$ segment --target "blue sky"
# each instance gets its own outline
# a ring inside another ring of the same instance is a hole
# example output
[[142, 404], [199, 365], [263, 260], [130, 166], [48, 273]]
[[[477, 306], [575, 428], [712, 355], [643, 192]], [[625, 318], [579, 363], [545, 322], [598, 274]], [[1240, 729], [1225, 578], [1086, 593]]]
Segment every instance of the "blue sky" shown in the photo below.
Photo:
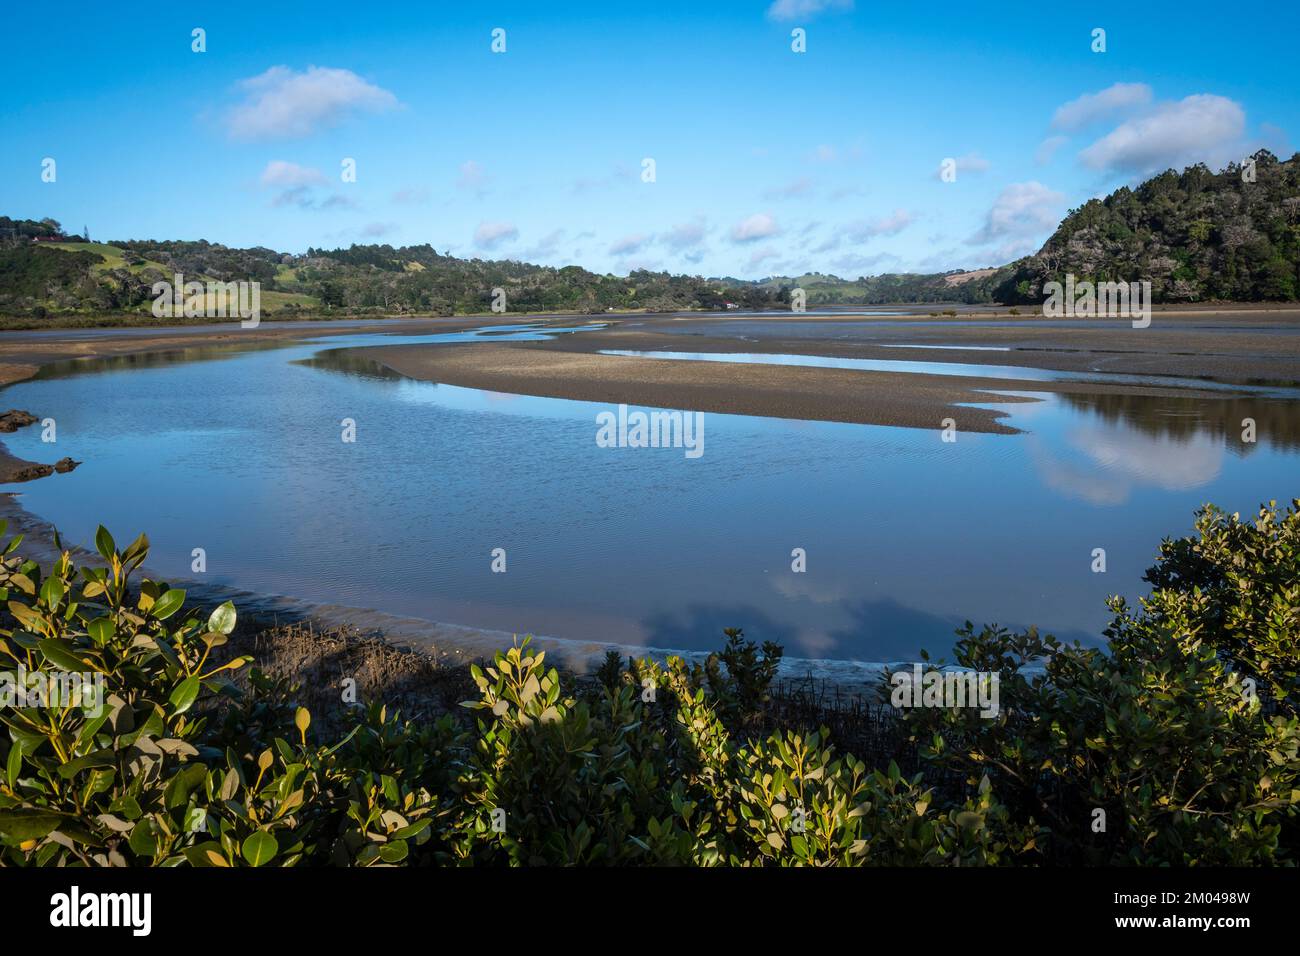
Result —
[[[747, 2], [375, 4], [321, 3], [88, 5], [84, 11], [22, 4], [6, 12], [11, 63], [0, 120], [0, 215], [53, 218], [96, 239], [198, 239], [296, 252], [357, 242], [424, 243], [461, 256], [518, 259], [620, 273], [635, 267], [746, 278], [820, 271], [846, 275], [998, 265], [1037, 247], [1068, 208], [1166, 167], [1202, 160], [1217, 167], [1263, 145], [1289, 157], [1300, 137], [1293, 48], [1300, 17], [1294, 4], [1260, 11], [1206, 3], [1134, 3], [941, 5], [789, 0]], [[195, 27], [206, 30], [206, 53], [191, 51]], [[806, 30], [806, 53], [790, 49], [795, 28]], [[943, 159], [956, 160], [956, 181], [938, 176]], [[356, 182], [341, 182], [342, 162], [355, 159]], [[1105, 29], [1106, 52], [1092, 52], [1094, 27]], [[505, 53], [490, 50], [495, 28], [505, 29]], [[46, 157], [57, 161], [55, 182], [40, 178]], [[646, 158], [654, 159], [654, 182], [641, 180]]]

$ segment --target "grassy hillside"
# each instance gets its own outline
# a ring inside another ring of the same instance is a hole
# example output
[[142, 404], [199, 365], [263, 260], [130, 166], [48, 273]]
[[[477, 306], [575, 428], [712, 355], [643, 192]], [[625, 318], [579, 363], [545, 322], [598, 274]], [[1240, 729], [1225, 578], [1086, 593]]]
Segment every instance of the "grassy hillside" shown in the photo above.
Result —
[[139, 274], [149, 269], [153, 269], [161, 273], [167, 273], [167, 268], [164, 264], [150, 260], [140, 260], [133, 257], [133, 262], [129, 264], [126, 259], [124, 251], [119, 247], [103, 243], [91, 242], [63, 242], [48, 244], [44, 247], [75, 252], [87, 252], [99, 256], [101, 261], [94, 266], [97, 271], [110, 272], [116, 269], [128, 269], [134, 273]]
[[[38, 231], [24, 233], [19, 240], [0, 244], [0, 312], [42, 318], [54, 313], [72, 317], [83, 314], [112, 313], [152, 317], [153, 283], [160, 281], [172, 282], [177, 271], [188, 281], [235, 281], [253, 279], [261, 280], [261, 307], [266, 314], [319, 311], [322, 302], [309, 288], [297, 281], [291, 268], [285, 265], [267, 266], [262, 275], [251, 269], [242, 250], [234, 251], [233, 260], [215, 256], [182, 255], [134, 242], [105, 243], [75, 240], [32, 243], [30, 235], [58, 236], [57, 227], [27, 221], [21, 224]], [[209, 305], [221, 306], [223, 295], [208, 293], [203, 298]], [[0, 220], [0, 234], [17, 232], [11, 220]], [[224, 249], [204, 242], [187, 244], [198, 249]]]

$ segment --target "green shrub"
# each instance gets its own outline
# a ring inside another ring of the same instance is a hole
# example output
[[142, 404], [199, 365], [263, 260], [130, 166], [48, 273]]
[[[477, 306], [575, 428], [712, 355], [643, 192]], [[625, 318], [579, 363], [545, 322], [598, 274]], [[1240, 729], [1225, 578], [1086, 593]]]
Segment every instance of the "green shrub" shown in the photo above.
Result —
[[[1146, 575], [1156, 588], [1136, 612], [1115, 597], [1107, 651], [1064, 645], [1031, 630], [1017, 634], [989, 627], [977, 634], [968, 623], [955, 650], [958, 664], [1000, 674], [1001, 710], [993, 721], [959, 711], [917, 710], [906, 715], [935, 768], [966, 777], [987, 774], [1017, 820], [1043, 826], [1039, 849], [1055, 862], [1114, 864], [1238, 865], [1294, 862], [1300, 801], [1300, 723], [1295, 715], [1300, 566], [1295, 545], [1300, 529], [1300, 501], [1284, 514], [1264, 507], [1253, 526], [1210, 507], [1197, 514], [1196, 536], [1162, 543], [1158, 563]], [[1271, 696], [1268, 707], [1246, 680], [1261, 679]]]
[[764, 736], [781, 648], [746, 642], [738, 629], [703, 665], [608, 656], [595, 681], [565, 692], [561, 675], [527, 639], [471, 671], [479, 694], [462, 716], [415, 723], [380, 705], [340, 710], [341, 737], [319, 741], [294, 686], [268, 677], [224, 647], [237, 619], [229, 603], [204, 616], [186, 613], [184, 592], [150, 580], [129, 583], [149, 549], [143, 536], [120, 552], [106, 530], [96, 536], [104, 566], [78, 569], [64, 552], [48, 573], [16, 556], [17, 538], [0, 555], [0, 652], [8, 668], [46, 682], [76, 671], [101, 682], [103, 709], [78, 701], [19, 701], [0, 712], [0, 862], [6, 865], [380, 866], [393, 865], [1001, 865], [1018, 863], [1249, 864], [1294, 862], [1300, 794], [1300, 723], [1296, 711], [1299, 502], [1283, 515], [1270, 505], [1252, 525], [1209, 508], [1198, 516], [1196, 537], [1164, 542], [1148, 578], [1155, 588], [1137, 612], [1115, 598], [1107, 651], [994, 628], [963, 628], [954, 653], [959, 665], [999, 675], [1000, 706], [990, 719], [971, 709], [922, 708], [899, 713], [920, 772], [873, 766], [837, 749], [826, 730], [784, 727]]
[[764, 643], [761, 652], [752, 642], [743, 640], [743, 630], [735, 628], [724, 629], [727, 642], [723, 650], [710, 655], [704, 664], [704, 673], [711, 695], [717, 700], [724, 719], [732, 729], [753, 725], [762, 714], [770, 699], [770, 688], [779, 668], [784, 651], [778, 644], [769, 641]]

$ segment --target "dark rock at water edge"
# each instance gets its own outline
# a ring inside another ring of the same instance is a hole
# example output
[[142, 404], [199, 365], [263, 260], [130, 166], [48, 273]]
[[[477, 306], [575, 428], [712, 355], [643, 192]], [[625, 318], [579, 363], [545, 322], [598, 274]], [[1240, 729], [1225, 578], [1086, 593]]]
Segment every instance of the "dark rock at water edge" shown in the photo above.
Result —
[[0, 414], [0, 432], [7, 433], [15, 432], [18, 428], [27, 426], [35, 423], [39, 420], [33, 415], [25, 410], [12, 409]]
[[28, 464], [12, 472], [7, 480], [18, 482], [23, 482], [46, 477], [54, 472], [54, 466], [46, 464]]

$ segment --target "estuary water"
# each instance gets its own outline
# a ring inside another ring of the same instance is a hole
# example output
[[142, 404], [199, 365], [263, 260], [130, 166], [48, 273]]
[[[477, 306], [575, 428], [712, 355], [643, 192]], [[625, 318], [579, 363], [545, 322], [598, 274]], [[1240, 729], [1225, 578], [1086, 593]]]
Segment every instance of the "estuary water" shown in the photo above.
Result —
[[[689, 458], [681, 448], [601, 448], [596, 417], [611, 406], [505, 394], [409, 380], [339, 349], [412, 342], [469, 343], [476, 332], [405, 338], [366, 332], [256, 348], [190, 347], [152, 355], [61, 363], [7, 389], [5, 403], [57, 421], [57, 444], [43, 444], [38, 425], [4, 437], [13, 454], [41, 462], [69, 455], [85, 463], [72, 473], [10, 487], [25, 508], [56, 525], [68, 541], [90, 547], [99, 522], [123, 542], [145, 530], [154, 544], [149, 564], [166, 578], [190, 578], [193, 549], [205, 550], [207, 583], [476, 627], [601, 642], [703, 650], [720, 645], [723, 627], [741, 627], [751, 639], [781, 641], [791, 656], [880, 662], [947, 652], [962, 620], [1039, 628], [1094, 644], [1109, 617], [1103, 601], [1112, 592], [1136, 597], [1161, 537], [1189, 531], [1195, 508], [1208, 500], [1240, 512], [1297, 494], [1300, 406], [1292, 396], [1255, 392], [1203, 399], [1034, 394], [1034, 376], [1021, 368], [1024, 393], [1042, 400], [1001, 405], [1018, 435], [961, 434], [954, 444], [927, 430], [705, 414], [703, 455]], [[538, 338], [542, 332], [523, 326], [494, 330], [481, 341]], [[1257, 421], [1258, 442], [1241, 442], [1241, 419]], [[1092, 572], [1097, 547], [1106, 549], [1106, 573]], [[792, 570], [794, 548], [806, 553], [806, 571]], [[494, 550], [504, 549], [505, 573], [493, 572]], [[355, 423], [355, 441], [345, 441], [345, 418]]]

